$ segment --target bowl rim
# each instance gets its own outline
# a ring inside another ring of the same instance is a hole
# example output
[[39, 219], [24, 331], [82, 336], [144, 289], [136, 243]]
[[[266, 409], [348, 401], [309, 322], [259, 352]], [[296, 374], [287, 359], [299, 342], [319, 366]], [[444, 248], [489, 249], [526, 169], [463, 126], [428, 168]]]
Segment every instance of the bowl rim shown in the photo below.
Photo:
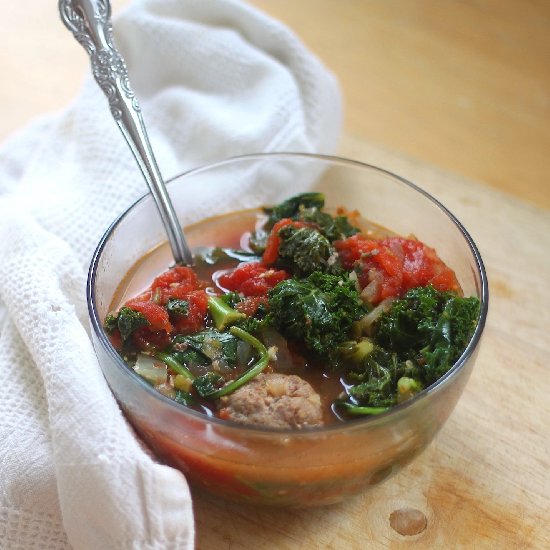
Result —
[[399, 181], [422, 195], [440, 209], [453, 223], [466, 242], [475, 261], [480, 282], [480, 310], [475, 330], [467, 346], [455, 363], [442, 377], [410, 399], [394, 406], [384, 413], [357, 418], [349, 422], [336, 423], [328, 426], [297, 429], [279, 429], [246, 425], [207, 415], [184, 406], [157, 391], [130, 368], [126, 364], [112, 345], [105, 332], [96, 308], [95, 291], [96, 270], [103, 251], [115, 229], [132, 210], [146, 200], [152, 200], [150, 193], [146, 193], [130, 205], [114, 219], [101, 238], [92, 256], [87, 278], [86, 295], [89, 316], [93, 330], [104, 350], [119, 369], [145, 391], [160, 401], [173, 408], [175, 413], [194, 418], [202, 422], [215, 424], [229, 430], [245, 431], [250, 433], [305, 437], [316, 434], [360, 429], [367, 424], [371, 425], [388, 421], [391, 417], [400, 415], [404, 411], [445, 387], [457, 376], [474, 353], [480, 341], [487, 318], [489, 298], [489, 290], [485, 267], [477, 246], [468, 232], [454, 214], [436, 198], [413, 182], [386, 169], [368, 163], [339, 156], [301, 152], [282, 152], [255, 153], [235, 156], [191, 168], [167, 180], [167, 184], [184, 177], [236, 162], [288, 157], [319, 160], [333, 164], [342, 164], [365, 168], [387, 175]]

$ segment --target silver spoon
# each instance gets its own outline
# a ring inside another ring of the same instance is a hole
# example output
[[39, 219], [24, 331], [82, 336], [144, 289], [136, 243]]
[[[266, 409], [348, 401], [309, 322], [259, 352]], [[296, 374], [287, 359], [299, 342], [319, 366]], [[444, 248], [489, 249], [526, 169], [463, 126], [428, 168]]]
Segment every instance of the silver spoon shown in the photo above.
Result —
[[141, 113], [140, 106], [130, 85], [126, 64], [113, 43], [111, 19], [111, 8], [109, 0], [59, 0], [58, 6], [62, 21], [89, 55], [94, 78], [107, 97], [112, 115], [125, 138], [141, 170], [156, 204], [166, 231], [175, 263], [192, 265], [192, 254], [186, 241], [166, 188], [151, 147]]

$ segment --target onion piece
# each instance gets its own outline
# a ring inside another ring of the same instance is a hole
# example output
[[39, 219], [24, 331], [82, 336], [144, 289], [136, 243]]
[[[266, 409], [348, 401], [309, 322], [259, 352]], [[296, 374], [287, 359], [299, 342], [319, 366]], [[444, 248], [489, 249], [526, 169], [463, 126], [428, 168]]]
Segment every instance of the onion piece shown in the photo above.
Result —
[[154, 360], [151, 356], [144, 354], [139, 354], [133, 369], [134, 371], [148, 382], [154, 386], [158, 386], [167, 382], [168, 374], [166, 365]]
[[392, 304], [395, 299], [394, 297], [388, 297], [381, 302], [367, 314], [360, 319], [360, 325], [363, 333], [371, 337], [373, 327], [375, 323], [382, 314], [388, 312]]

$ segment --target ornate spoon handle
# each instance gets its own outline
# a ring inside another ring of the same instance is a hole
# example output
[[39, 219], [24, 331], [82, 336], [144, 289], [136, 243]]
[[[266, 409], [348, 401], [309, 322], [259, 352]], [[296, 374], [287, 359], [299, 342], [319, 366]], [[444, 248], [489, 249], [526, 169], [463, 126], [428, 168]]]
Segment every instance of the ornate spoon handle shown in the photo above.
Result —
[[125, 138], [145, 178], [154, 199], [164, 225], [176, 263], [192, 264], [192, 255], [184, 236], [153, 153], [141, 114], [140, 106], [130, 85], [126, 64], [114, 45], [112, 37], [111, 8], [109, 0], [59, 0], [59, 10], [62, 21], [89, 55], [94, 78], [107, 97], [112, 115]]

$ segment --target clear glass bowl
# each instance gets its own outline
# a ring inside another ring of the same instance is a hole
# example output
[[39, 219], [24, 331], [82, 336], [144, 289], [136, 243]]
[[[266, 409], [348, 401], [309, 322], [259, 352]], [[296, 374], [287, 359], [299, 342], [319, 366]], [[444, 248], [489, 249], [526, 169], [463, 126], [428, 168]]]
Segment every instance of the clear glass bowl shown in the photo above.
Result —
[[102, 369], [112, 391], [136, 431], [161, 460], [181, 470], [192, 484], [229, 499], [280, 506], [311, 506], [333, 503], [381, 482], [407, 464], [429, 444], [455, 407], [472, 370], [487, 314], [488, 290], [485, 271], [477, 248], [458, 220], [440, 203], [413, 184], [387, 171], [355, 161], [317, 155], [276, 153], [239, 157], [187, 172], [169, 182], [168, 189], [183, 226], [206, 218], [241, 209], [276, 203], [298, 192], [317, 190], [325, 193], [328, 205], [357, 209], [365, 218], [403, 235], [412, 234], [437, 250], [440, 256], [455, 272], [465, 294], [477, 296], [482, 302], [476, 330], [465, 352], [445, 376], [410, 400], [379, 416], [363, 418], [323, 428], [300, 431], [277, 431], [247, 427], [208, 417], [189, 409], [160, 394], [124, 364], [101, 328], [118, 285], [137, 260], [166, 238], [151, 196], [146, 195], [115, 220], [99, 243], [90, 267], [87, 294], [94, 346]]

